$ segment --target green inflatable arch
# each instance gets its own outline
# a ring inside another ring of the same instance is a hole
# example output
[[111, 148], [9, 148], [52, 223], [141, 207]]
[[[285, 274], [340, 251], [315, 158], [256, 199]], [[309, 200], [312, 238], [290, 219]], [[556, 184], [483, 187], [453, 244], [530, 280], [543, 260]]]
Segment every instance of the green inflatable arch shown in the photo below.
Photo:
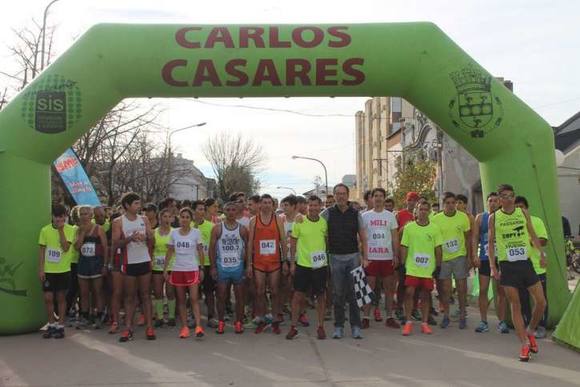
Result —
[[318, 25], [96, 25], [83, 35], [76, 43], [14, 99], [0, 114], [0, 292], [0, 325], [0, 334], [11, 334], [36, 330], [44, 323], [45, 315], [37, 273], [37, 237], [40, 227], [50, 221], [50, 163], [124, 97], [191, 97], [376, 96], [393, 95], [402, 96], [420, 109], [479, 160], [484, 192], [490, 192], [498, 183], [509, 182], [530, 200], [532, 212], [545, 220], [550, 231], [548, 276], [551, 324], [558, 322], [569, 300], [566, 283], [561, 221], [558, 199], [553, 134], [548, 124], [472, 59], [432, 23], [398, 23], [394, 24]]

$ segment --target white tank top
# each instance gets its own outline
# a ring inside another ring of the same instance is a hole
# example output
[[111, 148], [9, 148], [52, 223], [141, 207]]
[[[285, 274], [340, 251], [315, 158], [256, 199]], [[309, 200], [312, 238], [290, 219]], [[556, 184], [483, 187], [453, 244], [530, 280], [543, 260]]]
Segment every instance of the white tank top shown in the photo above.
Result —
[[225, 222], [221, 222], [221, 235], [217, 242], [217, 265], [225, 270], [232, 270], [239, 267], [243, 264], [243, 256], [245, 247], [243, 239], [240, 232], [241, 226], [239, 223], [234, 230], [230, 230], [226, 227]]
[[363, 223], [367, 231], [368, 251], [368, 260], [392, 260], [393, 258], [392, 238], [391, 231], [397, 228], [397, 222], [395, 217], [391, 212], [384, 210], [380, 213], [370, 209], [362, 214]]
[[[146, 241], [141, 242], [133, 241], [127, 244], [125, 248], [126, 254], [126, 260], [127, 264], [133, 264], [147, 262], [151, 261]], [[137, 216], [136, 220], [130, 221], [124, 214], [122, 217], [122, 229], [123, 235], [127, 238], [136, 232], [145, 235], [146, 231], [145, 222], [143, 216]]]
[[199, 270], [199, 259], [197, 247], [203, 243], [199, 229], [192, 228], [187, 235], [181, 235], [180, 229], [175, 229], [171, 231], [169, 245], [173, 246], [175, 250], [175, 261], [172, 270], [179, 272], [187, 272]]

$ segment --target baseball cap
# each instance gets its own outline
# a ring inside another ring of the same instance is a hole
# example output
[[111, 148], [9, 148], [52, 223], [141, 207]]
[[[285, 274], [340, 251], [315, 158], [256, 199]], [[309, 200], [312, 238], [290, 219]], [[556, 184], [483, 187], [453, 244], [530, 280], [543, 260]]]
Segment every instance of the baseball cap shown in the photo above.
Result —
[[419, 198], [419, 194], [418, 196], [417, 192], [411, 191], [412, 192], [408, 192], [406, 196], [406, 201], [417, 201]]

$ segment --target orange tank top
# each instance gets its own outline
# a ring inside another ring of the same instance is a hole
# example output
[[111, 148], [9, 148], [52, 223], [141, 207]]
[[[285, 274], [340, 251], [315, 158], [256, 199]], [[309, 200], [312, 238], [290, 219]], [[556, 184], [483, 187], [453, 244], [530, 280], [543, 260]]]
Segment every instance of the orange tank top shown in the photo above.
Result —
[[267, 225], [262, 222], [260, 213], [256, 217], [253, 247], [255, 261], [270, 262], [280, 262], [281, 259], [279, 241], [280, 237], [278, 227], [276, 220], [276, 215], [272, 214], [270, 222]]

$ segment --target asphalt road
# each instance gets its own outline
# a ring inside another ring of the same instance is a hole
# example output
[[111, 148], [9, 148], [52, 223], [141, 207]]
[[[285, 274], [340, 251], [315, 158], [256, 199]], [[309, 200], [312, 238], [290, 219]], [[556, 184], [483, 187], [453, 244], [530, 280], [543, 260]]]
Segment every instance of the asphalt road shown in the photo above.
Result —
[[[531, 386], [561, 386], [580, 385], [580, 354], [546, 339], [539, 342], [540, 351], [528, 364], [517, 361], [519, 345], [514, 335], [501, 335], [494, 331], [477, 335], [473, 330], [476, 324], [476, 310], [470, 307], [469, 329], [460, 332], [455, 322], [446, 330], [436, 328], [430, 337], [419, 333], [417, 324], [413, 336], [403, 337], [399, 331], [386, 328], [380, 323], [372, 323], [363, 340], [354, 340], [348, 336], [341, 340], [317, 340], [314, 327], [302, 328], [299, 337], [292, 341], [283, 338], [289, 326], [283, 326], [283, 335], [275, 336], [269, 330], [259, 336], [248, 330], [242, 335], [234, 335], [231, 325], [222, 337], [208, 330], [204, 339], [179, 340], [177, 328], [162, 328], [157, 331], [158, 340], [145, 341], [143, 328], [138, 329], [134, 341], [123, 344], [117, 343], [117, 336], [108, 335], [106, 331], [79, 331], [68, 328], [65, 340], [43, 340], [38, 333], [0, 338], [0, 386], [307, 386]], [[329, 336], [333, 325], [327, 322], [326, 329]]]

